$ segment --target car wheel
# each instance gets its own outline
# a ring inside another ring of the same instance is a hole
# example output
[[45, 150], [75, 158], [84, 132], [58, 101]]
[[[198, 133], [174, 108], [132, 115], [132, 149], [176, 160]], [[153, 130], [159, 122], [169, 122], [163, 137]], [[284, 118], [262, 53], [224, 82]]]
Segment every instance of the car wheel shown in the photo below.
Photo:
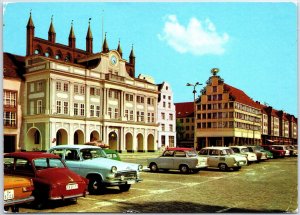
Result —
[[185, 173], [185, 174], [189, 172], [189, 167], [186, 165], [180, 165], [179, 169], [181, 173]]
[[153, 172], [157, 172], [158, 170], [158, 168], [156, 164], [155, 163], [151, 163], [150, 166], [150, 170]]
[[89, 179], [89, 183], [88, 188], [90, 194], [95, 194], [99, 193], [103, 190], [102, 185], [103, 187], [102, 183], [102, 179], [99, 177], [90, 177], [92, 178], [87, 178]]
[[219, 169], [222, 171], [227, 171], [228, 168], [226, 164], [222, 163], [220, 164], [219, 165]]
[[125, 185], [121, 185], [120, 184], [119, 189], [123, 192], [129, 191], [129, 190], [131, 186], [130, 184], [126, 184]]
[[16, 205], [14, 205], [11, 207], [12, 211], [13, 212], [19, 212], [19, 207]]

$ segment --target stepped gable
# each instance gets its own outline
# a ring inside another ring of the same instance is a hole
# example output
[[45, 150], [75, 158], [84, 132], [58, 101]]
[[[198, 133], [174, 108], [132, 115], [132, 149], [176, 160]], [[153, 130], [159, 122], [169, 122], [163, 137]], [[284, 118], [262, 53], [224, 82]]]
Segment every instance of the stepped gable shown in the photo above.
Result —
[[234, 99], [236, 101], [244, 104], [247, 105], [260, 109], [260, 105], [258, 104], [254, 101], [245, 93], [241, 90], [224, 83], [224, 90], [228, 91], [228, 92]]
[[194, 117], [194, 102], [185, 102], [183, 103], [175, 103], [176, 113], [176, 118], [190, 117]]
[[9, 78], [24, 79], [23, 75], [25, 74], [25, 58], [26, 57], [3, 52], [3, 67], [4, 65], [3, 76], [5, 78]]

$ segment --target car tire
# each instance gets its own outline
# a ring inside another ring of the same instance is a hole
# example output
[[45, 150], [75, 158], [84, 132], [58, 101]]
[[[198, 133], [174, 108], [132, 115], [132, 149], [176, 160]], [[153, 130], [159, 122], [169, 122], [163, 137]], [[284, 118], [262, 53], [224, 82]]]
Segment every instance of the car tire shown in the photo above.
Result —
[[88, 190], [90, 194], [96, 194], [100, 193], [103, 189], [102, 179], [99, 177], [89, 177], [91, 178], [87, 178], [89, 179]]
[[190, 172], [188, 171], [190, 171], [188, 166], [186, 165], [180, 165], [179, 169], [181, 173], [186, 174]]
[[15, 214], [15, 212], [19, 212], [19, 206], [17, 205], [13, 205], [11, 208], [13, 213], [14, 212]]
[[125, 192], [129, 191], [129, 190], [131, 186], [130, 184], [123, 184], [125, 185], [120, 185], [119, 187], [120, 191]]
[[153, 172], [157, 172], [159, 170], [157, 164], [153, 163], [151, 163], [150, 166], [150, 170]]
[[219, 165], [219, 169], [222, 171], [227, 171], [228, 169], [227, 165], [224, 163], [220, 163]]

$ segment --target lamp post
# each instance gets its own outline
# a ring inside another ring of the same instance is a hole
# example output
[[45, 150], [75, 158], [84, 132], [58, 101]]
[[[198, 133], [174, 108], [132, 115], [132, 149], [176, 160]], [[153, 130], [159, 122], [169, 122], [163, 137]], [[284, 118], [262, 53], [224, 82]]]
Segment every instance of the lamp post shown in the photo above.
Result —
[[187, 83], [186, 86], [193, 86], [194, 102], [194, 146], [195, 150], [197, 146], [197, 141], [196, 130], [197, 126], [196, 117], [196, 108], [197, 110], [196, 105], [196, 86], [201, 85], [202, 85], [201, 83], [197, 82], [195, 84]]

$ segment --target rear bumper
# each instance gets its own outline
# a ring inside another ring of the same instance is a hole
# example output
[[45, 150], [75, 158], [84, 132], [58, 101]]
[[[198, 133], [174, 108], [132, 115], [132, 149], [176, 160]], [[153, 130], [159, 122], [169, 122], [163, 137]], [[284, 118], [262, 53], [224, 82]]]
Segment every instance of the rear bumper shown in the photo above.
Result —
[[33, 196], [29, 196], [28, 198], [19, 199], [15, 200], [10, 200], [4, 201], [4, 206], [9, 206], [19, 204], [26, 203], [34, 201], [34, 197]]
[[54, 197], [50, 197], [49, 200], [61, 200], [75, 198], [81, 197], [85, 197], [88, 192], [84, 192], [86, 193], [74, 194], [76, 195], [62, 196]]

